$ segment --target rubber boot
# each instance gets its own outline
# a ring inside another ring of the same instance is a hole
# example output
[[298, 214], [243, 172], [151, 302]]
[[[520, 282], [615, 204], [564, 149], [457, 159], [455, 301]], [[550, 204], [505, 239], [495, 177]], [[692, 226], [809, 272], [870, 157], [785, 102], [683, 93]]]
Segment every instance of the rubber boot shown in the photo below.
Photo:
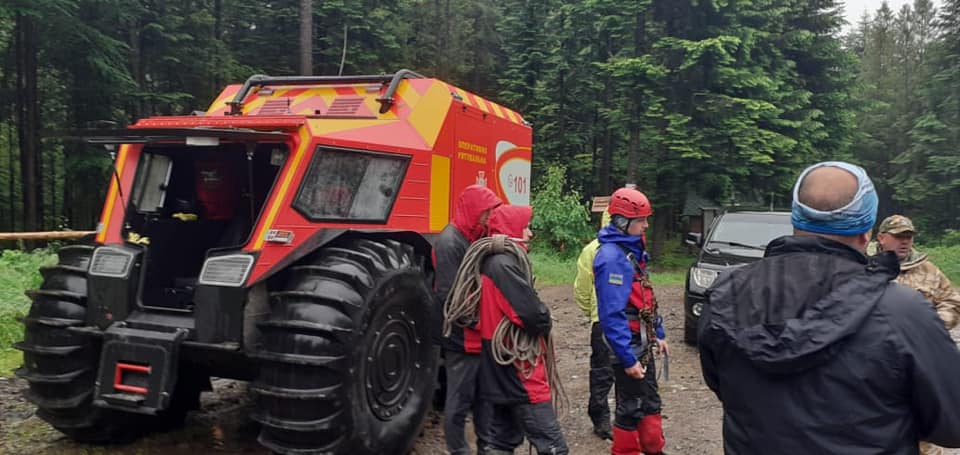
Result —
[[640, 445], [644, 453], [650, 455], [661, 454], [665, 445], [665, 441], [662, 428], [662, 419], [660, 414], [646, 415], [638, 425], [638, 437]]
[[625, 430], [619, 427], [615, 426], [613, 428], [613, 443], [611, 449], [611, 455], [641, 455], [641, 449], [638, 431], [633, 431]]

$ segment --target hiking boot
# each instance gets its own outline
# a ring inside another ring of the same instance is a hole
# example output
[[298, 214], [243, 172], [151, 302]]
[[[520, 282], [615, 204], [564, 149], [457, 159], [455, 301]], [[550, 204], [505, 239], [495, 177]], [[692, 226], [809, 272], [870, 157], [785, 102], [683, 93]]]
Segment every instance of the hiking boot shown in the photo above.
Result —
[[612, 429], [609, 423], [602, 423], [598, 425], [594, 425], [593, 432], [597, 437], [607, 440], [612, 440], [613, 436]]

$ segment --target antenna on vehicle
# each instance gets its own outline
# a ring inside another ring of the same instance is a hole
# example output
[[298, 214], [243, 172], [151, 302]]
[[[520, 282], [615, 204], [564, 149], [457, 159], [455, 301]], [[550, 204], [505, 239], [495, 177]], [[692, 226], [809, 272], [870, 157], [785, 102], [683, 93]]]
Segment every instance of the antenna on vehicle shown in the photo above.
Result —
[[339, 68], [338, 75], [342, 75], [347, 49], [348, 28], [345, 22], [343, 33], [343, 44], [341, 60]]
[[248, 183], [248, 197], [250, 209], [251, 225], [255, 225], [256, 221], [256, 217], [255, 208], [253, 159], [256, 146], [256, 143], [252, 142], [246, 142], [246, 163]]

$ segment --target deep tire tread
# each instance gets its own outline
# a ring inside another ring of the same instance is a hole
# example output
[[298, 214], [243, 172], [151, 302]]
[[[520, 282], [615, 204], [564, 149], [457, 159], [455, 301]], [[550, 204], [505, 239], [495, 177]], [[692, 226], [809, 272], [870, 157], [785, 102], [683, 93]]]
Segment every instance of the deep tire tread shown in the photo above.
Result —
[[263, 335], [262, 350], [253, 356], [261, 360], [261, 373], [250, 389], [257, 399], [257, 407], [251, 418], [263, 425], [258, 441], [264, 446], [278, 453], [291, 454], [331, 454], [356, 453], [351, 441], [355, 437], [348, 389], [352, 385], [344, 382], [345, 372], [359, 367], [351, 364], [351, 353], [360, 338], [361, 320], [368, 295], [388, 272], [421, 263], [413, 248], [398, 242], [354, 239], [321, 249], [286, 271], [286, 285], [270, 293], [271, 317], [258, 325]]
[[70, 327], [83, 325], [86, 313], [87, 288], [86, 273], [94, 248], [90, 245], [68, 245], [58, 251], [59, 261], [56, 265], [40, 268], [43, 279], [40, 289], [26, 292], [33, 302], [28, 314], [23, 320], [25, 327], [24, 341], [13, 346], [24, 352], [24, 366], [16, 373], [28, 382], [30, 388], [23, 393], [27, 399], [38, 406], [37, 415], [71, 438], [83, 442], [112, 442], [129, 441], [138, 434], [139, 416], [93, 407], [92, 401], [100, 348], [98, 340], [69, 331]]

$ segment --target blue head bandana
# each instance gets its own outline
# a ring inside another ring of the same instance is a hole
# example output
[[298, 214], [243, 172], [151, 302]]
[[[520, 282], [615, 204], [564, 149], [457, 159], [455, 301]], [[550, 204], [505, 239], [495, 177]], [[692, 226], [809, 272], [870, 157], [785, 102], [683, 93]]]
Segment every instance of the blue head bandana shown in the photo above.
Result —
[[[816, 233], [847, 236], [862, 234], [869, 231], [876, 222], [878, 199], [874, 186], [864, 169], [858, 166], [838, 161], [830, 161], [816, 164], [805, 169], [798, 179], [793, 190], [792, 214], [791, 219], [793, 226], [797, 229]], [[842, 208], [829, 211], [822, 211], [814, 209], [800, 202], [798, 196], [800, 185], [806, 176], [813, 170], [823, 166], [835, 167], [848, 171], [856, 177], [858, 182], [858, 190], [852, 201]]]

